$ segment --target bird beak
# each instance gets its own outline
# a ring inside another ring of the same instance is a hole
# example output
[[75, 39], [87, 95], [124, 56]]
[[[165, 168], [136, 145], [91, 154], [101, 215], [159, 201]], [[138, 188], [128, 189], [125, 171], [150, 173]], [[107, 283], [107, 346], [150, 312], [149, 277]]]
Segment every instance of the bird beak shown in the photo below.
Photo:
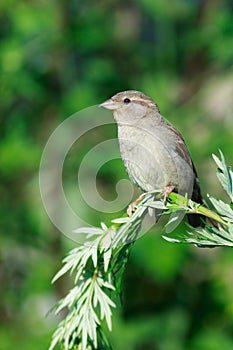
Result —
[[98, 106], [109, 110], [113, 110], [117, 109], [117, 104], [111, 99], [109, 99], [107, 100]]

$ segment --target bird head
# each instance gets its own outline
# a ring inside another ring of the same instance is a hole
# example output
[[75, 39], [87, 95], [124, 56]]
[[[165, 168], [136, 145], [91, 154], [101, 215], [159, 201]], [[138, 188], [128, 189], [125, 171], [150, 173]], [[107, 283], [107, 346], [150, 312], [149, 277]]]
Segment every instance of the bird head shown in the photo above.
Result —
[[159, 112], [158, 107], [152, 99], [141, 92], [133, 90], [129, 90], [127, 91], [120, 92], [115, 95], [101, 104], [100, 103], [100, 107], [113, 111], [116, 121], [138, 120], [146, 116], [150, 110], [153, 111]]

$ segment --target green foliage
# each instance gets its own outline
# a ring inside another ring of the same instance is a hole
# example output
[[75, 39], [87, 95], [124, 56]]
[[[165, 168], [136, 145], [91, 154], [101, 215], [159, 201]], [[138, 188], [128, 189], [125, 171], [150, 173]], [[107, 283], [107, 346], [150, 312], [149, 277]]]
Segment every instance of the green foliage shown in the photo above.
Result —
[[[226, 203], [223, 201], [210, 196], [209, 195], [209, 200], [213, 207], [213, 211], [188, 199], [175, 194], [170, 194], [170, 202], [168, 205], [168, 212], [180, 211], [184, 210], [187, 214], [200, 214], [207, 218], [207, 223], [204, 228], [199, 228], [190, 232], [188, 238], [185, 234], [183, 238], [174, 239], [167, 236], [163, 237], [169, 241], [180, 242], [187, 242], [196, 244], [200, 247], [213, 246], [233, 246], [233, 212], [232, 208], [233, 190], [233, 174], [230, 168], [226, 166], [223, 154], [220, 151], [221, 159], [220, 159], [215, 155], [212, 155], [218, 167], [217, 176], [223, 188], [230, 199], [230, 203]], [[213, 220], [208, 224], [208, 219]]]
[[[212, 224], [207, 223], [205, 228], [198, 228], [184, 234], [182, 238], [163, 237], [170, 242], [186, 242], [198, 245], [200, 247], [209, 247], [218, 245], [233, 247], [233, 212], [230, 205], [210, 196], [210, 200], [214, 207], [213, 211], [187, 198], [174, 193], [170, 194], [167, 206], [164, 205], [162, 200], [158, 200], [154, 194], [148, 193], [143, 196], [132, 216], [128, 218], [125, 217], [113, 220], [113, 225], [108, 228], [104, 223], [101, 228], [80, 228], [74, 232], [87, 234], [84, 244], [72, 250], [64, 260], [64, 265], [54, 278], [53, 282], [69, 271], [75, 274], [74, 281], [75, 285], [64, 299], [59, 302], [56, 309], [56, 313], [67, 307], [69, 312], [65, 319], [60, 323], [54, 334], [50, 349], [51, 350], [58, 344], [62, 344], [62, 348], [66, 350], [77, 348], [81, 350], [98, 348], [97, 339], [103, 334], [100, 320], [105, 319], [110, 332], [112, 329], [112, 309], [117, 305], [109, 298], [109, 291], [121, 293], [121, 283], [130, 250], [139, 232], [145, 213], [150, 209], [161, 209], [167, 214], [183, 211], [188, 214], [201, 214], [206, 219], [212, 219]], [[232, 186], [233, 176], [231, 169], [225, 165], [224, 155], [220, 151], [221, 161], [216, 155], [212, 155], [218, 167], [218, 179], [232, 200], [233, 191]], [[111, 346], [106, 342], [107, 348]], [[174, 216], [171, 220], [174, 222]]]
[[113, 225], [109, 227], [102, 223], [101, 228], [78, 228], [75, 233], [87, 234], [84, 244], [74, 249], [70, 253], [64, 260], [64, 266], [54, 277], [53, 282], [69, 271], [75, 274], [74, 282], [75, 286], [64, 299], [60, 301], [56, 309], [57, 314], [64, 308], [68, 308], [69, 312], [65, 319], [60, 323], [54, 334], [50, 349], [51, 350], [58, 344], [62, 344], [63, 348], [67, 350], [72, 349], [77, 345], [78, 349], [85, 350], [88, 346], [91, 348], [97, 348], [98, 344], [97, 339], [102, 336], [105, 341], [99, 321], [105, 319], [110, 332], [112, 328], [111, 315], [112, 317], [112, 308], [116, 307], [115, 303], [109, 298], [107, 292], [112, 291], [121, 292], [121, 281], [130, 248], [139, 233], [143, 216], [147, 210], [147, 203], [151, 203], [152, 195], [148, 195], [142, 201], [135, 212], [130, 218], [124, 217], [119, 219], [113, 220]]
[[[144, 0], [131, 2], [113, 1], [30, 1], [2, 0], [0, 4], [0, 71], [1, 75], [0, 124], [0, 259], [1, 263], [0, 280], [0, 348], [7, 350], [20, 346], [26, 350], [43, 350], [48, 348], [52, 331], [58, 322], [52, 315], [44, 316], [54, 303], [69, 291], [69, 279], [64, 277], [51, 288], [50, 281], [62, 258], [74, 245], [52, 226], [42, 206], [38, 186], [38, 173], [40, 158], [47, 139], [59, 123], [79, 110], [101, 102], [118, 91], [130, 88], [142, 90], [157, 101], [163, 115], [173, 123], [183, 134], [197, 169], [203, 194], [208, 193], [226, 202], [220, 187], [216, 185], [216, 179], [209, 155], [221, 148], [228, 162], [232, 160], [232, 140], [233, 136], [232, 117], [232, 42], [233, 38], [232, 1], [191, 1], [177, 0], [173, 2]], [[232, 348], [233, 307], [232, 290], [232, 271], [233, 257], [231, 249], [200, 250], [186, 245], [170, 245], [155, 233], [160, 231], [159, 224], [150, 234], [136, 243], [127, 266], [124, 282], [127, 287], [121, 314], [113, 313], [114, 327], [109, 336], [114, 349], [133, 350], [141, 348], [171, 349], [187, 349]], [[103, 139], [115, 137], [116, 133], [107, 131], [103, 128], [85, 139], [74, 151], [67, 170], [64, 174], [64, 188], [71, 188], [72, 194], [76, 185], [76, 174], [80, 159], [93, 145], [99, 131]], [[115, 194], [114, 183], [125, 176], [124, 165], [119, 161], [105, 168], [105, 172], [99, 174], [102, 193]], [[89, 223], [96, 225], [102, 220], [108, 224], [113, 216], [94, 211], [74, 195], [74, 203], [81, 203], [81, 214]], [[185, 226], [180, 226], [176, 234], [185, 230]]]

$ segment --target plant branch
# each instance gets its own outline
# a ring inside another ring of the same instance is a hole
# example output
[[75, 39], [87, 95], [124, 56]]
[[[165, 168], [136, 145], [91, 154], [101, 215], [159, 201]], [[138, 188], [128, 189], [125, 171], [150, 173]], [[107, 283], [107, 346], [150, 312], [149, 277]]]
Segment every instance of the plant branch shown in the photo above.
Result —
[[[112, 309], [116, 307], [111, 294], [121, 294], [121, 283], [130, 252], [134, 242], [138, 238], [145, 215], [155, 209], [159, 213], [169, 214], [175, 212], [184, 211], [188, 214], [200, 214], [220, 224], [216, 227], [208, 224], [203, 228], [193, 228], [189, 226], [189, 231], [177, 237], [163, 236], [167, 241], [179, 243], [184, 242], [194, 244], [200, 247], [227, 246], [233, 247], [233, 210], [232, 206], [233, 194], [233, 175], [231, 169], [227, 167], [222, 153], [220, 152], [221, 159], [213, 155], [214, 160], [218, 166], [217, 175], [219, 181], [232, 202], [226, 203], [209, 195], [213, 210], [206, 207], [176, 193], [169, 194], [166, 207], [160, 196], [156, 196], [157, 191], [143, 194], [142, 199], [136, 207], [135, 211], [131, 217], [125, 217], [114, 219], [108, 228], [103, 222], [100, 227], [86, 227], [75, 230], [77, 235], [81, 234], [85, 236], [84, 244], [77, 247], [68, 254], [63, 261], [64, 265], [54, 278], [53, 282], [68, 272], [74, 275], [74, 286], [69, 292], [66, 297], [59, 302], [56, 307], [56, 313], [68, 308], [68, 314], [60, 323], [54, 333], [49, 350], [53, 350], [59, 344], [63, 350], [85, 350], [97, 349], [100, 339], [107, 349], [111, 348], [101, 328], [101, 324], [104, 319], [110, 332], [112, 328]], [[174, 222], [174, 216], [171, 216], [170, 222]]]

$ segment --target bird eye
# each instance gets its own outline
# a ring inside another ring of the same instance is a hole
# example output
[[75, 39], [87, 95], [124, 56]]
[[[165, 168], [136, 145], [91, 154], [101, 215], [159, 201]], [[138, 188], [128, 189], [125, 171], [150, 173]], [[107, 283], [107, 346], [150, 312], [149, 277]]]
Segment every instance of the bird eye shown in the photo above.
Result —
[[131, 101], [129, 98], [125, 98], [123, 101], [125, 104], [129, 104]]

